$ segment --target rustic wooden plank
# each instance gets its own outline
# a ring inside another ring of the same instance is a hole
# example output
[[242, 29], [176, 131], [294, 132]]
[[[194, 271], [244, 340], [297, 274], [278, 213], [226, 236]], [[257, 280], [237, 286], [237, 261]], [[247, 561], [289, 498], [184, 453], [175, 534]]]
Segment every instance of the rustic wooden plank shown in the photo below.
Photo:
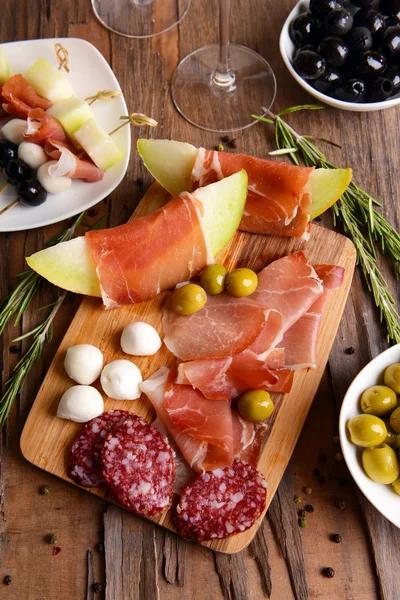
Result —
[[219, 576], [224, 598], [227, 600], [249, 600], [247, 581], [247, 574], [244, 553], [240, 552], [232, 555], [227, 555], [215, 552], [214, 557], [216, 569]]
[[257, 532], [249, 547], [250, 552], [258, 567], [261, 579], [263, 591], [268, 598], [270, 598], [272, 590], [272, 577], [267, 538], [267, 530], [266, 532], [265, 521]]

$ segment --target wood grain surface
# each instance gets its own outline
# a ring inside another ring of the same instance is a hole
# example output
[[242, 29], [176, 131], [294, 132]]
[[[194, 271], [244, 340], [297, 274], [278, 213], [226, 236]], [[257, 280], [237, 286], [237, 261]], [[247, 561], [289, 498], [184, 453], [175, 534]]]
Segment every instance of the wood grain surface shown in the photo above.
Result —
[[[289, 394], [274, 394], [275, 411], [268, 421], [269, 428], [257, 468], [264, 474], [268, 484], [266, 511], [281, 480], [302, 428], [325, 368], [342, 314], [352, 280], [356, 258], [355, 247], [346, 237], [313, 224], [309, 242], [274, 236], [255, 235], [238, 232], [217, 259], [229, 270], [245, 266], [259, 271], [273, 260], [302, 249], [311, 263], [340, 265], [345, 269], [343, 285], [338, 289], [330, 292], [319, 332], [316, 369], [303, 369], [295, 373], [292, 390]], [[126, 357], [120, 346], [121, 332], [127, 324], [136, 321], [144, 321], [155, 327], [163, 339], [161, 317], [167, 293], [157, 295], [152, 301], [122, 307], [117, 310], [105, 311], [99, 298], [84, 298], [52, 362], [33, 405], [21, 436], [21, 450], [24, 457], [36, 466], [73, 483], [67, 473], [67, 455], [81, 425], [56, 417], [57, 407], [62, 394], [74, 383], [66, 375], [63, 365], [67, 349], [77, 344], [88, 343], [99, 347], [103, 354], [105, 364], [115, 360], [128, 358], [138, 366], [145, 380], [163, 365], [170, 365], [175, 358], [164, 345], [156, 355], [149, 357]], [[203, 544], [214, 550], [227, 553], [239, 552], [249, 544], [261, 523], [261, 518], [251, 529], [224, 540], [214, 540]], [[106, 410], [119, 408], [130, 411], [152, 421], [155, 417], [154, 410], [144, 394], [136, 402], [112, 400], [103, 394]], [[134, 218], [148, 214], [169, 200], [170, 196], [158, 183], [154, 183], [144, 196], [134, 214]], [[175, 532], [171, 510], [151, 519]], [[108, 491], [100, 488], [91, 488], [87, 490], [112, 502], [117, 502]]]
[[[5, 574], [13, 577], [12, 585], [0, 587], [2, 600], [65, 600], [91, 598], [114, 600], [176, 600], [180, 598], [200, 600], [262, 600], [268, 593], [273, 600], [313, 599], [364, 600], [398, 600], [400, 596], [400, 533], [360, 496], [343, 463], [334, 459], [340, 448], [336, 443], [338, 411], [347, 386], [363, 365], [387, 347], [384, 330], [360, 274], [356, 272], [346, 307], [324, 376], [289, 465], [266, 518], [251, 546], [232, 556], [214, 553], [111, 505], [35, 468], [21, 457], [19, 439], [26, 417], [52, 359], [81, 301], [70, 295], [57, 316], [53, 339], [26, 381], [23, 391], [14, 407], [0, 443], [0, 585]], [[126, 178], [116, 191], [91, 211], [81, 233], [109, 211], [109, 227], [125, 222], [152, 181], [134, 151], [135, 137], [148, 135], [186, 141], [211, 148], [220, 142], [218, 136], [191, 127], [174, 111], [169, 92], [169, 80], [180, 58], [204, 44], [218, 41], [217, 0], [192, 0], [192, 6], [179, 27], [153, 40], [132, 40], [112, 35], [93, 18], [89, 0], [3, 0], [0, 24], [0, 41], [8, 41], [49, 37], [77, 36], [88, 40], [99, 49], [111, 65], [121, 85], [130, 109], [147, 113], [160, 121], [156, 131], [133, 130], [132, 159]], [[352, 166], [355, 181], [383, 203], [382, 212], [395, 226], [400, 227], [400, 139], [398, 133], [399, 108], [375, 113], [347, 113], [328, 108], [316, 113], [295, 113], [289, 121], [300, 133], [319, 135], [342, 145], [342, 149], [324, 146], [329, 159], [339, 166]], [[277, 49], [280, 29], [295, 0], [232, 0], [232, 39], [259, 52], [272, 64], [279, 88], [273, 110], [315, 101], [291, 79]], [[15, 285], [14, 276], [25, 268], [23, 257], [43, 248], [45, 242], [68, 226], [65, 222], [41, 229], [0, 235], [0, 298], [4, 298]], [[41, 321], [44, 314], [35, 310], [55, 300], [56, 290], [44, 286], [18, 327], [10, 326], [1, 338], [0, 363], [3, 384], [30, 342], [14, 344], [12, 340]], [[274, 146], [273, 132], [266, 126], [259, 124], [236, 135], [237, 150], [265, 157]], [[297, 507], [293, 502], [294, 493], [313, 506], [305, 530], [297, 527]], [[87, 549], [93, 550], [93, 579], [102, 583], [106, 591], [94, 593], [88, 582]], [[398, 302], [400, 298], [398, 283], [394, 283], [389, 266], [383, 259], [379, 263]], [[43, 539], [50, 532], [58, 533], [61, 552], [54, 557], [52, 547]], [[334, 579], [326, 579], [320, 571], [330, 565], [336, 572]], [[39, 485], [50, 484], [51, 494], [39, 496]], [[344, 500], [347, 508], [342, 512], [333, 505], [338, 498]], [[331, 533], [341, 533], [342, 544], [333, 544]], [[321, 220], [324, 227], [333, 227], [329, 213]], [[312, 473], [317, 467], [321, 472], [321, 482]], [[303, 487], [312, 488], [312, 495], [304, 495]], [[324, 463], [318, 459], [322, 452], [328, 458]], [[354, 354], [346, 354], [348, 347], [354, 347]]]

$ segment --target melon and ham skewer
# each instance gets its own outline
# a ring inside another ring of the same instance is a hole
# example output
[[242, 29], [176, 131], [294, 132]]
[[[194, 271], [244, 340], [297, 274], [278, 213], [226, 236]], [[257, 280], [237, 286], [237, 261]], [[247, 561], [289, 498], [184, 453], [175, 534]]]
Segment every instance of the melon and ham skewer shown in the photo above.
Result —
[[25, 141], [31, 142], [41, 145], [45, 145], [46, 140], [50, 139], [64, 142], [68, 142], [67, 137], [61, 125], [42, 108], [35, 108], [30, 110], [27, 117], [27, 128], [24, 137]]
[[51, 102], [39, 96], [33, 87], [20, 73], [12, 76], [2, 87], [1, 96], [3, 101], [2, 106], [3, 110], [7, 113], [22, 118], [27, 118], [32, 108], [39, 108], [46, 110], [53, 106]]

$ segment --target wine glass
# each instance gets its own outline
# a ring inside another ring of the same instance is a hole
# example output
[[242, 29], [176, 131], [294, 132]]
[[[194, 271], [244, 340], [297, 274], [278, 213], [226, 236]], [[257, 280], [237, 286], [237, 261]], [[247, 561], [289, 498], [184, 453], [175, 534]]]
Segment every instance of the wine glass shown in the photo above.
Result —
[[189, 8], [191, 0], [90, 0], [96, 17], [104, 26], [115, 33], [126, 37], [135, 38], [149, 38], [159, 35], [168, 31], [178, 24], [185, 16]]
[[274, 74], [268, 62], [257, 53], [247, 47], [231, 44], [229, 32], [231, 0], [219, 0], [220, 44], [206, 46], [196, 50], [184, 58], [179, 64], [173, 76], [171, 87], [172, 99], [179, 112], [192, 124], [202, 129], [215, 132], [223, 132], [236, 131], [253, 125], [256, 121], [250, 115], [256, 113], [265, 114], [263, 107], [270, 108], [274, 100], [276, 92], [276, 83]]

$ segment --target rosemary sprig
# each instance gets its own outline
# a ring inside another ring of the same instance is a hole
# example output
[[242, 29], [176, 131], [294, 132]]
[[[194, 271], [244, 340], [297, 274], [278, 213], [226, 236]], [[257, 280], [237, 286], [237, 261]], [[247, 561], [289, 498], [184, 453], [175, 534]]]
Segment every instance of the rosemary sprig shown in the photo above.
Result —
[[[357, 253], [357, 261], [360, 266], [369, 291], [373, 294], [374, 301], [379, 311], [381, 322], [385, 322], [388, 342], [400, 343], [400, 316], [397, 311], [395, 301], [388, 288], [387, 282], [378, 267], [376, 250], [379, 249], [382, 254], [390, 259], [396, 280], [400, 273], [400, 235], [392, 225], [374, 208], [381, 204], [352, 181], [345, 192], [332, 208], [334, 226], [341, 225], [345, 233], [354, 243]], [[255, 119], [271, 124], [275, 127], [275, 136], [277, 148], [286, 151], [294, 163], [298, 165], [300, 156], [305, 166], [313, 166], [330, 169], [336, 168], [311, 140], [318, 140], [331, 143], [327, 140], [311, 136], [300, 135], [282, 119], [282, 115], [302, 110], [319, 110], [324, 108], [318, 105], [305, 105], [288, 108], [275, 115], [268, 110], [264, 109], [268, 117], [260, 117], [256, 115], [252, 115]]]

